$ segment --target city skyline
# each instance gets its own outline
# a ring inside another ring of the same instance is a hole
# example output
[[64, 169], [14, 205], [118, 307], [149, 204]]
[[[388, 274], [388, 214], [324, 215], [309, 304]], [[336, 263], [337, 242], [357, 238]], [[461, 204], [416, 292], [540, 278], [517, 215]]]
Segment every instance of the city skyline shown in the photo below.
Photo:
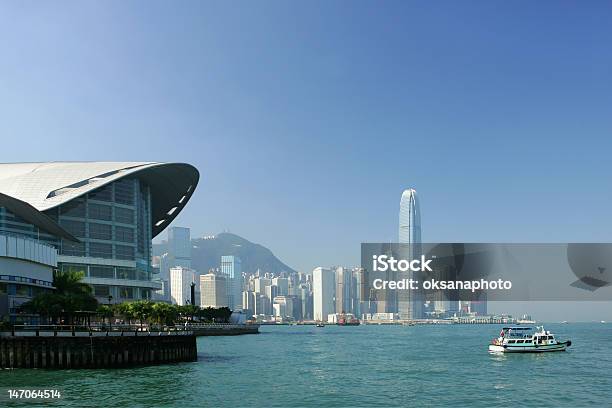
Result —
[[612, 147], [608, 107], [612, 102], [608, 68], [612, 62], [608, 46], [612, 30], [606, 18], [611, 6], [602, 2], [554, 7], [548, 2], [528, 3], [519, 8], [501, 4], [391, 4], [380, 8], [360, 2], [352, 6], [349, 19], [340, 4], [320, 3], [318, 7], [279, 5], [265, 11], [256, 4], [185, 4], [178, 8], [154, 2], [144, 10], [132, 3], [103, 3], [57, 4], [53, 7], [8, 3], [0, 6], [6, 21], [0, 27], [4, 63], [0, 67], [3, 148], [0, 161], [103, 160], [155, 160], [193, 163], [202, 173], [202, 185], [172, 225], [190, 226], [194, 237], [230, 230], [268, 247], [288, 265], [306, 272], [320, 265], [352, 265], [359, 257], [359, 243], [395, 241], [397, 231], [397, 195], [409, 184], [427, 199], [425, 242], [610, 242], [612, 225], [606, 204], [612, 199], [612, 190], [605, 186], [612, 173], [606, 163]]

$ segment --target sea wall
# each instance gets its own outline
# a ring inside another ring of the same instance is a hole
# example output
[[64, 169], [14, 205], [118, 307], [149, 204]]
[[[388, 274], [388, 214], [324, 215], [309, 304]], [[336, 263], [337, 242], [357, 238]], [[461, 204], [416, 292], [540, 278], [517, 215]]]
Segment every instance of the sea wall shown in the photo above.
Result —
[[259, 333], [259, 325], [255, 324], [195, 324], [188, 327], [197, 336], [227, 336], [249, 334], [255, 334]]
[[153, 333], [126, 332], [122, 333], [90, 333], [58, 332], [47, 335], [39, 333], [7, 333], [0, 333], [0, 368], [48, 368], [53, 369], [76, 368], [113, 368], [193, 361], [197, 360], [196, 338], [192, 331], [178, 334], [165, 332]]

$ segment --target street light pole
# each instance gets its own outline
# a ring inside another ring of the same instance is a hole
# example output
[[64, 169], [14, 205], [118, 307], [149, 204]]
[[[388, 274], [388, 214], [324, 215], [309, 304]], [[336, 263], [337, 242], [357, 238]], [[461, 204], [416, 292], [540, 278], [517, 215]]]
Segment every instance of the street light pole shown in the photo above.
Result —
[[113, 298], [113, 296], [109, 294], [108, 297], [108, 299], [109, 311], [111, 315], [109, 317], [109, 330], [112, 331], [112, 318], [113, 316], [111, 302]]

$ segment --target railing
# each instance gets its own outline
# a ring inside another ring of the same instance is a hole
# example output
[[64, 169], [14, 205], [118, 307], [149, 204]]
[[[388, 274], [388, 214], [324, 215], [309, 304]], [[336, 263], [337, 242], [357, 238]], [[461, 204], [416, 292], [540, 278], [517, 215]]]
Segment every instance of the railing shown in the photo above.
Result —
[[210, 329], [214, 328], [219, 329], [230, 329], [250, 327], [257, 327], [260, 325], [249, 323], [244, 324], [224, 323], [190, 323], [184, 328], [189, 329]]
[[0, 337], [6, 337], [10, 336], [15, 337], [104, 337], [117, 336], [121, 337], [128, 336], [136, 337], [147, 336], [163, 336], [186, 335], [193, 335], [193, 331], [189, 328], [178, 326], [157, 326], [118, 324], [111, 327], [106, 325], [93, 325], [89, 326], [69, 325], [14, 325], [9, 329], [0, 331]]

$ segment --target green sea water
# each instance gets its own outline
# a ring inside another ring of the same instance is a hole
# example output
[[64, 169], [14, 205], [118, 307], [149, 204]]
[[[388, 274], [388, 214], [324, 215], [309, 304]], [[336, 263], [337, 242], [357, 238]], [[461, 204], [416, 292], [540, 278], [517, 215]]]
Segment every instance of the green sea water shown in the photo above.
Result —
[[[490, 355], [487, 351], [488, 342], [501, 331], [499, 325], [399, 326], [316, 327], [312, 326], [262, 326], [261, 334], [230, 337], [203, 337], [198, 339], [198, 362], [128, 369], [98, 370], [0, 370], [0, 388], [4, 394], [8, 388], [53, 388], [61, 390], [63, 399], [46, 404], [53, 406], [122, 407], [187, 407], [208, 406], [212, 407], [271, 406], [283, 407], [430, 406], [455, 407], [528, 406], [541, 407], [612, 406], [612, 324], [547, 324], [560, 340], [568, 338], [574, 343], [567, 352], [536, 354]], [[9, 401], [4, 397], [0, 403], [10, 406], [34, 406], [32, 402]]]

